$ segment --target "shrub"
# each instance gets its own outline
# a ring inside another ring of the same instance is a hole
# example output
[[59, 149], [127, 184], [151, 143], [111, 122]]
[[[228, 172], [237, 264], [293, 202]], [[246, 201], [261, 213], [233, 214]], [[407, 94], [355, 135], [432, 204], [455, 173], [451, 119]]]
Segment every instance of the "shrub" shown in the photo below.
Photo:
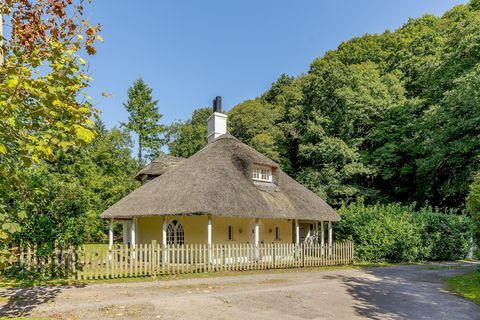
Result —
[[335, 237], [340, 240], [348, 239], [353, 240], [356, 246], [356, 256], [358, 260], [372, 262], [407, 262], [431, 260], [455, 260], [464, 258], [468, 248], [468, 241], [472, 235], [472, 219], [462, 214], [444, 213], [429, 207], [416, 211], [413, 206], [404, 206], [396, 204], [365, 206], [363, 201], [347, 205], [343, 205], [339, 211], [342, 219], [335, 227]]

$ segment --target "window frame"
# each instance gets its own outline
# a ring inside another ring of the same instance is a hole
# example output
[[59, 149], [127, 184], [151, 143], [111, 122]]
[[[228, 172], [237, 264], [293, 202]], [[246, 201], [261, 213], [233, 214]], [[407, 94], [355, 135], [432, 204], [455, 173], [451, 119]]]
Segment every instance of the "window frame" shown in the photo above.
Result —
[[273, 181], [273, 168], [268, 166], [254, 165], [252, 169], [252, 180], [254, 181], [263, 182], [267, 182], [272, 183]]

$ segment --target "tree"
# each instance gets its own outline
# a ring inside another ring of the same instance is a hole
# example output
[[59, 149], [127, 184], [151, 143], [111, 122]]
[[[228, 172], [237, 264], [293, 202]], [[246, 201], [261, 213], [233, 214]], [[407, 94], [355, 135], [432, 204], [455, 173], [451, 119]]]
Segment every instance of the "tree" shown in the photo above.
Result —
[[75, 182], [79, 187], [79, 191], [87, 194], [89, 199], [87, 208], [82, 214], [87, 216], [87, 220], [82, 224], [83, 239], [88, 242], [101, 242], [107, 240], [106, 229], [106, 222], [98, 217], [102, 212], [139, 186], [139, 182], [134, 179], [135, 174], [140, 170], [141, 164], [131, 156], [133, 143], [128, 131], [115, 128], [108, 131], [100, 120], [95, 123], [95, 128], [98, 133], [96, 138], [89, 145], [65, 152], [58, 157], [58, 161], [47, 166], [48, 174], [57, 176], [59, 180], [66, 182]]
[[100, 25], [93, 26], [83, 19], [83, 2], [78, 2], [59, 0], [39, 0], [34, 2], [19, 0], [7, 0], [0, 3], [0, 15], [4, 17], [8, 29], [4, 34], [0, 34], [0, 43], [3, 43], [0, 62], [0, 233], [0, 265], [6, 261], [7, 253], [6, 246], [13, 232], [18, 231], [18, 225], [14, 222], [19, 216], [11, 207], [11, 202], [9, 198], [11, 187], [19, 181], [16, 175], [18, 168], [25, 168], [34, 164], [38, 165], [43, 159], [53, 159], [57, 149], [64, 149], [90, 142], [94, 137], [92, 118], [96, 116], [97, 111], [90, 102], [90, 98], [84, 94], [84, 89], [88, 87], [91, 79], [88, 75], [86, 62], [80, 53], [95, 54], [94, 42], [102, 38], [97, 34], [100, 30]]
[[137, 134], [138, 138], [138, 160], [143, 161], [145, 156], [148, 159], [156, 157], [160, 152], [163, 142], [161, 136], [165, 129], [159, 122], [163, 115], [159, 113], [159, 110], [157, 106], [158, 100], [153, 100], [152, 93], [153, 90], [141, 79], [137, 79], [128, 90], [128, 99], [124, 106], [130, 115], [127, 123], [121, 125]]
[[258, 151], [276, 161], [280, 161], [280, 154], [276, 144], [282, 133], [276, 125], [280, 118], [281, 114], [274, 106], [260, 99], [248, 100], [235, 106], [229, 113], [229, 129], [232, 134], [241, 141], [251, 146]]
[[181, 157], [188, 158], [202, 148], [207, 144], [207, 120], [213, 112], [211, 108], [200, 108], [193, 111], [191, 119], [184, 122], [176, 122], [169, 126], [168, 133], [168, 146], [171, 155]]
[[107, 130], [101, 121], [97, 121], [95, 125], [97, 136], [89, 145], [72, 149], [58, 154], [55, 162], [44, 162], [36, 167], [23, 169], [19, 173], [19, 183], [14, 186], [10, 192], [11, 206], [16, 212], [28, 213], [28, 219], [17, 219], [21, 229], [15, 236], [18, 242], [24, 242], [52, 248], [55, 243], [61, 245], [101, 242], [106, 241], [107, 237], [106, 233], [107, 225], [99, 216], [103, 211], [139, 186], [139, 182], [135, 181], [134, 177], [140, 168], [138, 161], [131, 156], [132, 143], [131, 138], [126, 130], [113, 129]]

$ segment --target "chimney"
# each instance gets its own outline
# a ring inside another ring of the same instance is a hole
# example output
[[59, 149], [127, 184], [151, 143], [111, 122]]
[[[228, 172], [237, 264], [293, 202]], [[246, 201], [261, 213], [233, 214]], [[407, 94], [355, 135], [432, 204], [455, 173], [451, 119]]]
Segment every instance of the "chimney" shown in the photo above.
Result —
[[208, 127], [208, 131], [207, 138], [209, 143], [213, 142], [219, 136], [227, 133], [227, 115], [222, 112], [221, 101], [221, 97], [217, 96], [213, 101], [213, 114], [209, 117], [207, 121]]

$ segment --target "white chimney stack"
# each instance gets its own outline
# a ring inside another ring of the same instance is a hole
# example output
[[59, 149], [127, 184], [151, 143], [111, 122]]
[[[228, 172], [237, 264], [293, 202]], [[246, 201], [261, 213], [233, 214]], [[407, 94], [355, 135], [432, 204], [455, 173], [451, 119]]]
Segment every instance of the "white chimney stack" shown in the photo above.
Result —
[[217, 96], [213, 102], [213, 114], [209, 117], [207, 121], [208, 127], [208, 131], [207, 138], [209, 143], [213, 142], [216, 138], [222, 135], [227, 133], [227, 114], [222, 113], [221, 106], [221, 97]]

